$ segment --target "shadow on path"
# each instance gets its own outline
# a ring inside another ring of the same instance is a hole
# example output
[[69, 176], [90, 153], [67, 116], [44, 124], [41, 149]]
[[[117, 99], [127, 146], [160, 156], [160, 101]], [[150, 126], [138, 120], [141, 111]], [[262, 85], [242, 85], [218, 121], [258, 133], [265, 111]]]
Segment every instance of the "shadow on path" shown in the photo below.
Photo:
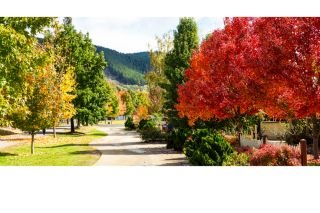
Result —
[[[164, 149], [162, 148], [134, 148], [130, 149], [114, 149], [110, 150], [104, 149], [100, 149], [99, 152], [103, 155], [150, 155], [169, 154], [176, 154], [178, 153], [164, 151]], [[90, 151], [80, 151], [70, 152], [70, 154], [93, 154], [94, 151], [88, 150]]]

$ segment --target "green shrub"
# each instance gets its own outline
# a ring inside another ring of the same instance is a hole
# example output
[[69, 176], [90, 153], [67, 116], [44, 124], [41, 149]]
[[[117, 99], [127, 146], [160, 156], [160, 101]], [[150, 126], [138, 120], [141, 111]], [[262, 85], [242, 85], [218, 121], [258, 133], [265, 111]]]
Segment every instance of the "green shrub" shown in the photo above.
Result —
[[135, 129], [135, 126], [133, 122], [133, 118], [132, 117], [128, 117], [125, 123], [125, 127], [128, 129]]
[[209, 130], [203, 129], [199, 129], [193, 134], [191, 139], [186, 142], [185, 145], [184, 152], [188, 158], [191, 164], [195, 165], [204, 166], [221, 166], [230, 154], [234, 152], [230, 144], [226, 141], [222, 135], [217, 132], [212, 132]]
[[225, 160], [222, 165], [225, 166], [248, 166], [249, 164], [249, 155], [245, 153], [243, 153], [233, 152], [231, 155], [227, 156]]
[[144, 129], [140, 131], [141, 136], [143, 140], [147, 142], [148, 141], [155, 141], [164, 140], [165, 138], [165, 136], [159, 129], [155, 128], [147, 128], [149, 129]]
[[156, 128], [156, 122], [154, 120], [150, 119], [143, 119], [139, 122], [138, 129], [140, 130], [154, 128]]
[[189, 136], [190, 137], [192, 134], [192, 130], [188, 128], [178, 128], [180, 129], [175, 129], [170, 133], [168, 134], [166, 138], [167, 142], [167, 148], [172, 148], [177, 151], [182, 151], [185, 143]]
[[308, 144], [312, 144], [312, 127], [309, 121], [305, 119], [300, 119], [302, 120], [293, 120], [288, 130], [285, 135], [285, 139], [288, 144], [298, 144], [301, 138], [306, 139]]

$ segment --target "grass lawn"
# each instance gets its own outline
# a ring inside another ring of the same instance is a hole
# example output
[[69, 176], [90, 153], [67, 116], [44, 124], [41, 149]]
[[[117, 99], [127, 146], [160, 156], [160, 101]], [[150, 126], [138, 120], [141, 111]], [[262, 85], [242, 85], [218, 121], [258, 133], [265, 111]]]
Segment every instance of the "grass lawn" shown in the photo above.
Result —
[[106, 133], [97, 130], [93, 128], [85, 128], [74, 134], [58, 134], [55, 140], [52, 135], [37, 137], [35, 141], [35, 154], [31, 155], [30, 150], [31, 136], [29, 140], [23, 139], [16, 139], [17, 145], [5, 148], [0, 150], [0, 165], [17, 166], [88, 166], [93, 164], [100, 158], [100, 153], [90, 146], [87, 145], [92, 141], [107, 135]]

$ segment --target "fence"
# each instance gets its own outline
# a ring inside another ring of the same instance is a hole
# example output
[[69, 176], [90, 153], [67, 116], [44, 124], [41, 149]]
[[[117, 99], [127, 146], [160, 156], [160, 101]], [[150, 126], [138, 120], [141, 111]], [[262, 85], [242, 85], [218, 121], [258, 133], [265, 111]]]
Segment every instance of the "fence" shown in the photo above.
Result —
[[[263, 139], [260, 140], [254, 139], [250, 136], [248, 136], [244, 135], [246, 136], [241, 136], [240, 139], [240, 145], [242, 146], [246, 146], [258, 148], [263, 144]], [[273, 140], [267, 140], [266, 142], [267, 144], [278, 145], [282, 145], [287, 143], [285, 141]]]

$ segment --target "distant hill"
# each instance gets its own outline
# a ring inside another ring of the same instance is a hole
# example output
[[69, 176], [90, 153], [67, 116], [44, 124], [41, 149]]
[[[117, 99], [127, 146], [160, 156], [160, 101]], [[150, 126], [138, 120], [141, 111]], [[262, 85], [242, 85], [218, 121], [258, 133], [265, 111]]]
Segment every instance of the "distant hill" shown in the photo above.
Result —
[[107, 77], [117, 81], [123, 84], [132, 85], [145, 85], [144, 74], [150, 70], [150, 61], [148, 52], [129, 53], [127, 54], [118, 52], [114, 50], [100, 46], [96, 46], [97, 52], [104, 51], [105, 60], [107, 61], [108, 65], [105, 71]]

